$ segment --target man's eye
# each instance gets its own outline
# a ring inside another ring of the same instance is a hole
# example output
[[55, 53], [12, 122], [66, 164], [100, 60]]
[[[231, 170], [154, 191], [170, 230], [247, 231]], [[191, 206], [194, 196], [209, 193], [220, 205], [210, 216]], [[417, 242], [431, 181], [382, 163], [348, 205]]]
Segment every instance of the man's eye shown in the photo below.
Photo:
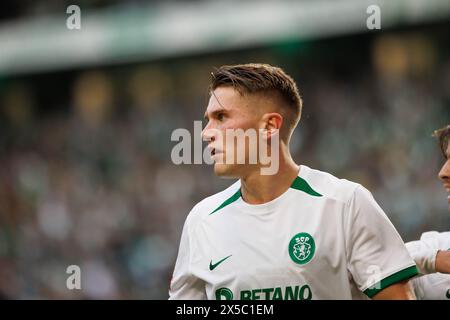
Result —
[[224, 114], [218, 114], [217, 117], [218, 120], [221, 121], [223, 120], [224, 116]]

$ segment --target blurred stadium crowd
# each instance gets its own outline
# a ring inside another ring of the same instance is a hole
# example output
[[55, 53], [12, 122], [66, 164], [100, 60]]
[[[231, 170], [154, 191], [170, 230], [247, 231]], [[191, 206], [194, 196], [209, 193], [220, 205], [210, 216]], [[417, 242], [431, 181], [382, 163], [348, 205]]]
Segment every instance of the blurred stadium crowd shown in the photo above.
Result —
[[[170, 159], [171, 150], [176, 143], [169, 139], [175, 128], [193, 129], [193, 120], [201, 120], [207, 103], [209, 75], [214, 66], [242, 62], [264, 62], [281, 66], [297, 80], [304, 102], [303, 117], [293, 139], [293, 155], [298, 162], [361, 183], [371, 190], [405, 240], [417, 239], [424, 230], [449, 230], [450, 218], [446, 206], [446, 197], [436, 177], [442, 157], [431, 134], [433, 130], [448, 123], [450, 119], [450, 55], [446, 36], [420, 29], [412, 32], [400, 31], [382, 36], [360, 35], [301, 44], [289, 43], [278, 46], [139, 64], [0, 79], [0, 295], [5, 298], [165, 299], [178, 247], [181, 230], [185, 217], [196, 202], [232, 183], [213, 177], [212, 168], [205, 165], [173, 165]], [[66, 267], [79, 264], [82, 274], [82, 290], [66, 290]]]

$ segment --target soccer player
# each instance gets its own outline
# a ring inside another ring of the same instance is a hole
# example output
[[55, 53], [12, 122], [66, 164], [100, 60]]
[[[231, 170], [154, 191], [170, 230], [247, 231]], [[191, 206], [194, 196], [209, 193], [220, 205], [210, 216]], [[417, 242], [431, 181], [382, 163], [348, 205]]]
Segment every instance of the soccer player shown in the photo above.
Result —
[[[414, 259], [419, 269], [421, 276], [412, 280], [415, 293], [418, 299], [426, 299], [441, 300], [450, 299], [450, 232], [441, 232], [432, 231], [422, 234], [420, 240], [407, 243], [406, 245], [411, 255]], [[440, 171], [438, 176], [442, 181], [446, 190], [450, 193], [450, 147], [449, 143], [450, 133], [450, 124], [445, 127], [435, 131], [434, 135], [438, 138], [441, 150], [445, 158], [445, 162]], [[450, 209], [450, 195], [447, 195], [447, 201]]]
[[[264, 64], [246, 64], [220, 67], [212, 75], [209, 103], [205, 113], [206, 125], [202, 135], [212, 153], [215, 174], [221, 177], [240, 179], [228, 188], [201, 201], [191, 210], [184, 225], [177, 259], [169, 291], [170, 299], [274, 299], [306, 300], [311, 299], [414, 299], [414, 293], [408, 282], [418, 271], [400, 236], [368, 190], [356, 183], [295, 163], [290, 154], [289, 144], [292, 133], [300, 119], [302, 103], [295, 81], [280, 68]], [[262, 174], [261, 170], [267, 163], [250, 163], [250, 143], [244, 144], [246, 161], [243, 165], [232, 161], [223, 161], [227, 153], [241, 151], [225, 139], [226, 132], [239, 129], [261, 131], [258, 148], [267, 143], [267, 149], [279, 138], [279, 148], [271, 156], [278, 153], [278, 170], [272, 175]]]

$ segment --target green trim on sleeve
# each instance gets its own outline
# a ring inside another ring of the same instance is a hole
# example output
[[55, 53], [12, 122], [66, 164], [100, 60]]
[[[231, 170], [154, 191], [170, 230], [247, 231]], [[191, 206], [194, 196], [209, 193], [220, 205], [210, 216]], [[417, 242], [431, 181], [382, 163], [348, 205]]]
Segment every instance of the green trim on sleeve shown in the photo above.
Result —
[[391, 285], [410, 278], [415, 276], [418, 274], [418, 270], [416, 266], [412, 266], [397, 272], [383, 279], [379, 282], [370, 287], [363, 291], [369, 298], [371, 298], [381, 291], [387, 287]]
[[239, 187], [238, 191], [225, 201], [222, 204], [209, 214], [210, 215], [211, 215], [216, 212], [223, 208], [239, 199], [241, 196], [241, 192]]

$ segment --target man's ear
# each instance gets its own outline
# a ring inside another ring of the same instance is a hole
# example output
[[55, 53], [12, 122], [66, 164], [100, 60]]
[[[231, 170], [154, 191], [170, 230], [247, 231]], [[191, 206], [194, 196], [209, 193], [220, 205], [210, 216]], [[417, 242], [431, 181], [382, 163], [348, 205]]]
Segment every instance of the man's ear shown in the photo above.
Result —
[[273, 136], [279, 133], [280, 130], [283, 122], [283, 118], [281, 114], [277, 113], [267, 113], [263, 115], [262, 120], [262, 126], [263, 136], [265, 139], [269, 139]]

